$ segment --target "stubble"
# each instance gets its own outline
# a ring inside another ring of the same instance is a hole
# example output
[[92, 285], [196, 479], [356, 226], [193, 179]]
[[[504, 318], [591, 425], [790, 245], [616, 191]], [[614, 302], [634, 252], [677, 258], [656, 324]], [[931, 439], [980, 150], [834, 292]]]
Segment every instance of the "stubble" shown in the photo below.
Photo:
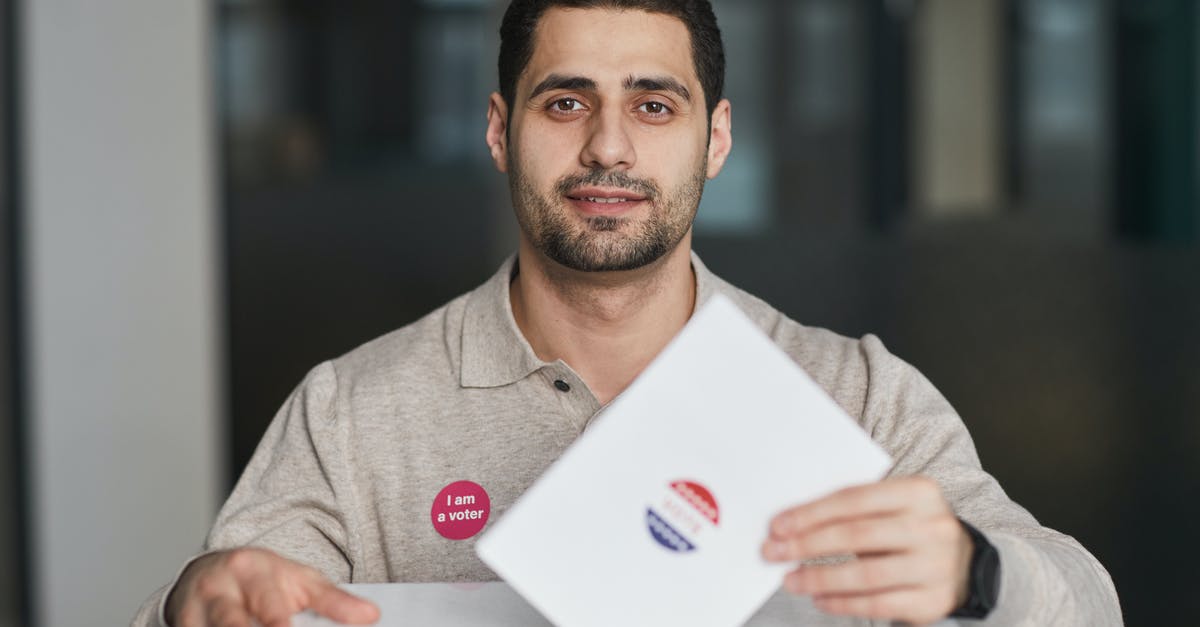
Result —
[[[514, 162], [510, 174], [510, 188], [517, 218], [521, 228], [535, 248], [552, 260], [567, 268], [584, 272], [628, 271], [644, 267], [661, 258], [677, 246], [690, 229], [700, 202], [706, 177], [706, 160], [702, 160], [692, 176], [674, 189], [663, 191], [654, 181], [632, 177], [624, 172], [598, 169], [566, 176], [557, 181], [550, 195], [539, 192]], [[583, 186], [592, 186], [624, 189], [645, 197], [650, 207], [644, 218], [617, 216], [591, 216], [581, 223], [566, 198], [568, 192]]]

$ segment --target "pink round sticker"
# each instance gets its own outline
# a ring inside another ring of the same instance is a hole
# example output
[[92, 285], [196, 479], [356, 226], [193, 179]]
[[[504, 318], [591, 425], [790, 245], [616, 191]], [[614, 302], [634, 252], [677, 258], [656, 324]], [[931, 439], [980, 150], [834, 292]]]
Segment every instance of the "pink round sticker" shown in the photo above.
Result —
[[434, 499], [431, 511], [431, 519], [434, 529], [443, 537], [453, 540], [464, 540], [477, 534], [485, 525], [490, 513], [490, 498], [482, 486], [470, 481], [457, 481], [443, 488]]

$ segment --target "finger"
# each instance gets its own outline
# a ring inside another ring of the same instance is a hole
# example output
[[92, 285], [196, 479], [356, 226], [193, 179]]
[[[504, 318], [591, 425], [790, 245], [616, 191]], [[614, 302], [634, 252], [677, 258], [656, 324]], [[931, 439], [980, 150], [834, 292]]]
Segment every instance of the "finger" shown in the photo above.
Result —
[[839, 615], [907, 622], [917, 624], [928, 624], [945, 618], [952, 610], [950, 597], [917, 588], [907, 587], [860, 595], [837, 595], [814, 598], [814, 605], [825, 613]]
[[824, 557], [844, 555], [860, 555], [870, 553], [888, 553], [907, 550], [918, 541], [910, 521], [891, 515], [872, 518], [833, 522], [804, 532], [783, 537], [773, 536], [764, 542], [762, 550], [764, 558], [770, 561], [796, 561]]
[[939, 510], [948, 507], [937, 484], [926, 477], [908, 477], [892, 479], [844, 489], [812, 502], [789, 509], [779, 514], [771, 521], [770, 534], [780, 537], [802, 532], [808, 529], [840, 520], [886, 515], [908, 509], [929, 510]]
[[302, 604], [297, 600], [290, 599], [288, 595], [275, 580], [268, 577], [260, 577], [251, 582], [246, 593], [247, 603], [250, 615], [266, 627], [287, 627], [290, 623], [290, 618], [301, 609]]
[[235, 604], [241, 604], [243, 600], [242, 594], [236, 580], [219, 572], [211, 571], [197, 575], [189, 585], [190, 589], [178, 591], [185, 593], [184, 604], [174, 622], [177, 627], [203, 627], [211, 622], [210, 613], [213, 607], [219, 605], [226, 600]]
[[371, 624], [377, 622], [380, 618], [380, 611], [374, 604], [369, 601], [353, 595], [326, 581], [318, 581], [311, 584], [309, 588], [310, 598], [309, 608], [320, 615], [338, 622], [348, 624]]
[[209, 604], [207, 625], [214, 627], [251, 627], [251, 617], [239, 599], [223, 598], [216, 600]]
[[888, 555], [859, 559], [837, 564], [803, 566], [788, 574], [784, 580], [784, 586], [790, 593], [815, 596], [834, 595], [856, 595], [880, 592], [891, 589], [914, 586], [928, 582], [932, 576], [925, 560], [915, 559], [910, 555]]
[[178, 614], [171, 623], [174, 627], [204, 627], [206, 624], [206, 609], [203, 603], [197, 601], [186, 603], [180, 610]]

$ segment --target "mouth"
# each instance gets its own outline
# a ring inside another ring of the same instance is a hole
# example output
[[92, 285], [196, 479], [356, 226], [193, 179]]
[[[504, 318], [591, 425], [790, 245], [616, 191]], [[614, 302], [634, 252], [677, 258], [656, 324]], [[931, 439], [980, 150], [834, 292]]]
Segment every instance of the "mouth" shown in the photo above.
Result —
[[577, 209], [585, 214], [600, 215], [611, 215], [626, 212], [640, 205], [648, 200], [646, 196], [632, 191], [619, 189], [585, 188], [580, 188], [565, 194], [568, 201]]

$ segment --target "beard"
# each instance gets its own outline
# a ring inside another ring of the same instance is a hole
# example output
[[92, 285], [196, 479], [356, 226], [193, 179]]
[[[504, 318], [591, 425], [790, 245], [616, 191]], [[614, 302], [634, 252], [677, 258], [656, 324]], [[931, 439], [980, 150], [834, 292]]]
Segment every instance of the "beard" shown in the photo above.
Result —
[[[691, 228], [699, 205], [706, 177], [707, 162], [706, 157], [689, 179], [665, 193], [651, 180], [634, 178], [621, 171], [594, 169], [583, 173], [564, 176], [555, 183], [552, 195], [548, 196], [539, 192], [514, 161], [511, 168], [510, 189], [517, 218], [522, 230], [535, 249], [566, 268], [584, 272], [605, 272], [634, 270], [653, 263], [675, 248]], [[580, 225], [566, 199], [569, 192], [582, 186], [598, 186], [625, 189], [645, 198], [650, 210], [643, 220], [622, 216], [591, 216]]]

